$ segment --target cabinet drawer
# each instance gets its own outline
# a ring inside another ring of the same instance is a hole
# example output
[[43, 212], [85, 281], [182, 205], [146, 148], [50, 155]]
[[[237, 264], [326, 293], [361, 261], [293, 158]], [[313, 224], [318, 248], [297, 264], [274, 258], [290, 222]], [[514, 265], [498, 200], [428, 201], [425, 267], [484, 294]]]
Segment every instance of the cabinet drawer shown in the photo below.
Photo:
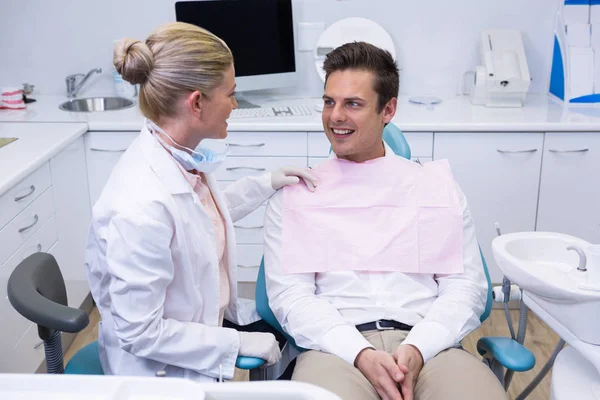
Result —
[[38, 330], [36, 324], [30, 324], [30, 326], [14, 348], [15, 357], [12, 361], [12, 370], [9, 372], [18, 373], [34, 373], [45, 359], [45, 355], [43, 343], [38, 334]]
[[39, 231], [23, 244], [0, 268], [0, 317], [2, 315], [3, 327], [0, 331], [0, 341], [3, 345], [12, 347], [16, 344], [27, 328], [30, 322], [16, 312], [10, 303], [7, 297], [7, 285], [10, 275], [21, 261], [33, 253], [42, 251], [47, 252], [54, 246], [57, 240], [55, 217], [51, 217], [39, 230]]
[[54, 207], [52, 193], [52, 189], [46, 189], [45, 192], [28, 206], [16, 217], [3, 228], [0, 231], [0, 242], [2, 245], [0, 248], [0, 262], [4, 263], [13, 252], [22, 244], [36, 233], [39, 229], [54, 213]]
[[578, 237], [592, 243], [600, 243], [600, 187], [598, 183], [598, 171], [600, 171], [600, 132], [550, 132], [545, 134], [544, 152], [542, 164], [542, 175], [540, 188], [536, 230], [563, 233]]
[[141, 133], [137, 132], [87, 132], [84, 137], [84, 143], [86, 151], [102, 153], [103, 152], [124, 152], [138, 135]]
[[325, 133], [323, 132], [308, 132], [308, 157], [328, 157], [330, 148], [330, 143]]
[[264, 249], [263, 245], [238, 245], [237, 248], [238, 264], [237, 266], [238, 282], [256, 282], [257, 277]]
[[239, 221], [235, 222], [234, 225], [237, 244], [263, 244], [263, 234], [264, 216], [266, 207], [262, 206]]
[[492, 240], [498, 236], [494, 224], [498, 222], [503, 233], [512, 232], [533, 231], [535, 227], [542, 153], [544, 138], [542, 133], [503, 132], [499, 133], [483, 132], [451, 132], [435, 134], [435, 160], [448, 159], [454, 177], [466, 196], [476, 229], [478, 242], [483, 252], [490, 274], [492, 283], [502, 282], [502, 274], [495, 261], [492, 250]]
[[303, 132], [231, 132], [228, 135], [228, 141], [230, 148], [230, 156], [275, 156], [282, 157], [307, 156], [307, 134]]
[[139, 134], [139, 132], [87, 132], [84, 137], [85, 154], [87, 165], [88, 183], [89, 187], [90, 203], [92, 207], [99, 197], [114, 167], [122, 155]]
[[425, 157], [433, 158], [433, 132], [403, 132], [405, 138], [411, 150], [411, 158], [420, 157], [427, 158]]
[[307, 161], [306, 157], [227, 157], [221, 166], [216, 170], [214, 174], [217, 180], [224, 181], [234, 181], [246, 176], [257, 176], [267, 172], [272, 172], [284, 166], [293, 166], [307, 168]]
[[[411, 157], [433, 157], [433, 132], [402, 132], [411, 150]], [[327, 157], [329, 154], [330, 144], [324, 132], [308, 132], [308, 157]]]
[[51, 185], [51, 175], [49, 165], [50, 164], [46, 163], [34, 172], [10, 189], [0, 197], [0, 229], [4, 226], [42, 193]]

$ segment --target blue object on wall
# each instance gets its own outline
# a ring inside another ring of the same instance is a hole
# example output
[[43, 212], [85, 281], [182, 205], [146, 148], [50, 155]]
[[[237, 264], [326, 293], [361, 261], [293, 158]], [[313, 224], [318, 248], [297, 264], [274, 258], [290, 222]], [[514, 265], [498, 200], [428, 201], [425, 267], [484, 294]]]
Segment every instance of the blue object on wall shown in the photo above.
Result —
[[565, 93], [564, 68], [561, 48], [557, 37], [555, 35], [552, 66], [551, 73], [550, 86], [549, 91], [556, 96], [562, 100], [565, 100]]
[[[590, 0], [565, 0], [565, 6], [589, 6], [590, 4]], [[591, 0], [592, 4], [594, 1], [594, 0]]]
[[[567, 5], [590, 5], [590, 0], [565, 0], [564, 4]], [[593, 2], [594, 0], [591, 0], [593, 4]], [[597, 1], [599, 0], [596, 0]]]
[[592, 103], [599, 103], [600, 101], [600, 94], [591, 94], [589, 95], [581, 96], [570, 100], [571, 103], [587, 104]]

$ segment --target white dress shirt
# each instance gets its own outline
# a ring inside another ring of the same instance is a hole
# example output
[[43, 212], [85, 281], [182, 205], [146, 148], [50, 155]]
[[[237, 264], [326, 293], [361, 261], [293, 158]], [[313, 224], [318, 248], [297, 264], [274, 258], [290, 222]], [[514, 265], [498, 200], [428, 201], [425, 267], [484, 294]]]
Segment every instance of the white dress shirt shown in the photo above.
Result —
[[[334, 354], [352, 364], [361, 350], [372, 346], [354, 326], [382, 319], [396, 320], [413, 327], [403, 344], [411, 344], [418, 348], [426, 362], [443, 350], [456, 345], [480, 324], [480, 316], [485, 310], [487, 284], [476, 238], [474, 223], [463, 192], [458, 188], [459, 197], [463, 211], [463, 248], [464, 272], [460, 274], [441, 275], [392, 272], [341, 271], [321, 273], [286, 274], [282, 266], [283, 191], [279, 191], [270, 199], [265, 216], [265, 267], [267, 291], [270, 307], [285, 331], [293, 337], [299, 346]], [[386, 144], [385, 157], [397, 157]], [[311, 262], [311, 255], [306, 253], [306, 262]]]

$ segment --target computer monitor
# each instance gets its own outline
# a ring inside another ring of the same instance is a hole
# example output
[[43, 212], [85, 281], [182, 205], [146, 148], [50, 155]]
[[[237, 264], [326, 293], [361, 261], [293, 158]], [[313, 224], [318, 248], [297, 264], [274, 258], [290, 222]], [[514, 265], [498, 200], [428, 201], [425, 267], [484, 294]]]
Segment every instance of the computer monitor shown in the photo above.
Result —
[[199, 1], [180, 1], [175, 3], [177, 21], [185, 22], [205, 28], [225, 41], [231, 50], [234, 58], [237, 92], [295, 86], [297, 76], [296, 72], [292, 8], [291, 0], [201, 0]]

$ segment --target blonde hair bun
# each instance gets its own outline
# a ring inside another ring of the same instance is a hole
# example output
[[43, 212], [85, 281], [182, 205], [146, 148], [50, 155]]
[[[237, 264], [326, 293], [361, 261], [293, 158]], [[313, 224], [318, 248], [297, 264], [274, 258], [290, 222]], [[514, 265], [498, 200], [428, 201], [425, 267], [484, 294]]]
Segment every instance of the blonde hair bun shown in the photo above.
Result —
[[154, 66], [154, 58], [151, 50], [148, 45], [136, 39], [127, 38], [121, 40], [115, 45], [113, 57], [113, 63], [118, 73], [121, 74], [124, 80], [132, 84], [144, 84], [147, 80]]

